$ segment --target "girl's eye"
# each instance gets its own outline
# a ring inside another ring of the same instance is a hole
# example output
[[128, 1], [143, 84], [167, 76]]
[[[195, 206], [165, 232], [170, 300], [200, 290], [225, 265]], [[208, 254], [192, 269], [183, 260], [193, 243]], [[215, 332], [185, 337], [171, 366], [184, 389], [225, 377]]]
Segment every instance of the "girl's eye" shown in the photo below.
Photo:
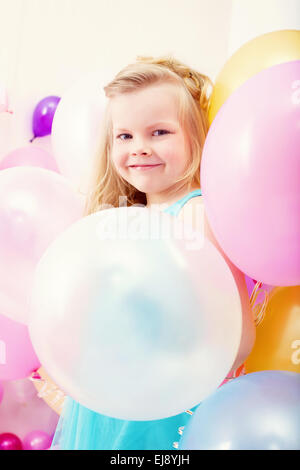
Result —
[[131, 134], [121, 134], [117, 136], [117, 139], [124, 140], [128, 140], [126, 139], [121, 139], [121, 136], [125, 136], [123, 135], [127, 136]]
[[169, 133], [169, 131], [161, 129], [155, 131], [153, 132], [158, 132]]
[[[132, 137], [131, 136], [130, 134], [121, 134], [117, 136], [117, 139], [124, 140], [127, 140], [127, 138], [125, 138], [123, 139], [122, 136], [128, 136]], [[153, 131], [156, 132], [169, 133], [169, 131], [161, 129], [157, 129], [159, 130]], [[162, 135], [164, 134], [159, 134]]]

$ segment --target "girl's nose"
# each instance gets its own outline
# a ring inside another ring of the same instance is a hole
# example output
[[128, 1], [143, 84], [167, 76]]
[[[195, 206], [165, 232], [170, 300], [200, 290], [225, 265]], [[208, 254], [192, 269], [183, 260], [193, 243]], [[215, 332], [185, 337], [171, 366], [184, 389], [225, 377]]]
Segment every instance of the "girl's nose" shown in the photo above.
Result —
[[151, 156], [152, 154], [151, 149], [149, 148], [140, 148], [142, 149], [134, 150], [131, 152], [132, 157], [133, 156], [141, 156], [139, 155], [146, 156]]

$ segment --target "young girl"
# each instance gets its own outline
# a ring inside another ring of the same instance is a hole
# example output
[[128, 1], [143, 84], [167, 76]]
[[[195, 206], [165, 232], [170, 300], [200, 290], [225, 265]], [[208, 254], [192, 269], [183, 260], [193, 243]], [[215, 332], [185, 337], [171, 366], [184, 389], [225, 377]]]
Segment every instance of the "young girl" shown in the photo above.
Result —
[[[104, 203], [119, 207], [119, 196], [126, 196], [128, 206], [138, 203], [147, 206], [168, 205], [166, 212], [183, 218], [186, 211], [190, 212], [194, 205], [201, 204], [200, 173], [201, 153], [208, 128], [207, 115], [208, 95], [212, 85], [210, 79], [171, 57], [154, 58], [148, 57], [138, 57], [137, 62], [129, 65], [119, 72], [113, 81], [104, 88], [106, 95], [109, 99], [102, 128], [101, 143], [97, 159], [92, 189], [87, 202], [86, 215], [96, 212]], [[188, 423], [191, 413], [185, 412], [169, 418], [152, 421], [126, 421], [108, 417], [89, 410], [67, 396], [64, 409], [57, 428], [52, 448], [73, 449], [142, 450], [146, 449], [159, 450], [172, 450], [174, 442], [179, 440], [178, 429]], [[198, 228], [196, 219], [193, 227]]]

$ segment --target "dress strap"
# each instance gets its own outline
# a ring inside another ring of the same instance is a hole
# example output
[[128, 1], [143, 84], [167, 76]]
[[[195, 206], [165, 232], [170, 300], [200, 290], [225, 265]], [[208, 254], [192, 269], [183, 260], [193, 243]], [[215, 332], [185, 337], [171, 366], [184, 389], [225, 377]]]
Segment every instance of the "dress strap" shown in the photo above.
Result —
[[169, 207], [163, 211], [165, 212], [175, 216], [177, 216], [183, 207], [191, 198], [199, 196], [202, 196], [202, 192], [200, 188], [191, 192], [185, 196], [181, 199], [177, 201]]

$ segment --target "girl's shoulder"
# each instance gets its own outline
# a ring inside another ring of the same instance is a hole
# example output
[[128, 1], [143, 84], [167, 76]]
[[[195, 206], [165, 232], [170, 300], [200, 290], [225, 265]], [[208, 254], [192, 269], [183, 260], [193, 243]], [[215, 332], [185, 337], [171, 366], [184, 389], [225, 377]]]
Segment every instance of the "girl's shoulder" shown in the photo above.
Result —
[[188, 200], [180, 211], [177, 217], [185, 223], [191, 226], [194, 230], [198, 230], [203, 227], [204, 219], [204, 211], [203, 196], [198, 196], [192, 198]]

